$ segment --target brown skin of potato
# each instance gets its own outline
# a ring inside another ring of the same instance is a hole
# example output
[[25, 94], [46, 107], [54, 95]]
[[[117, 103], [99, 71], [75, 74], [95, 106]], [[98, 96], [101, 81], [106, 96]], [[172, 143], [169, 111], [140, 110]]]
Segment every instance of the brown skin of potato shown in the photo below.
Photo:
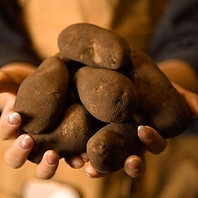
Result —
[[35, 143], [33, 149], [30, 153], [28, 157], [29, 160], [35, 163], [39, 163], [41, 160], [45, 151], [50, 149], [54, 150], [59, 154], [60, 158], [65, 157], [65, 158], [80, 154], [86, 151], [86, 146], [87, 142], [92, 135], [102, 126], [102, 123], [97, 120], [89, 114], [85, 108], [80, 104], [74, 104], [69, 106], [61, 122], [56, 129], [46, 134], [41, 134], [31, 135], [34, 139]]
[[137, 108], [137, 96], [135, 88], [132, 83], [127, 77], [120, 73], [116, 71], [105, 69], [97, 68], [86, 66], [84, 66], [77, 71], [75, 75], [74, 79], [80, 99], [83, 104], [88, 111], [95, 117], [100, 120], [104, 122], [122, 122], [132, 119], [133, 115]]
[[171, 138], [185, 131], [190, 124], [191, 120], [191, 116], [190, 111], [187, 104], [184, 99], [177, 91], [172, 85], [168, 78], [164, 75], [161, 71], [149, 56], [142, 52], [137, 51], [131, 53], [131, 57], [133, 64], [133, 71], [131, 75], [132, 82], [133, 82], [136, 88], [138, 96], [138, 110], [137, 112], [141, 115], [143, 124], [149, 125], [155, 128], [163, 137], [167, 138]]
[[69, 79], [69, 73], [66, 66], [61, 59], [55, 56], [48, 58], [44, 60], [36, 70], [23, 81], [18, 91], [15, 104], [14, 105], [14, 110], [19, 113], [22, 117], [22, 129], [26, 132], [30, 134], [38, 134], [47, 132], [55, 125], [59, 118], [61, 114], [61, 110], [64, 106]]
[[101, 173], [111, 173], [117, 171], [122, 168], [127, 157], [131, 155], [139, 155], [142, 146], [139, 139], [137, 134], [137, 130], [138, 124], [133, 120], [127, 123], [111, 123], [107, 125], [102, 128], [95, 134], [90, 138], [87, 144], [87, 152], [90, 162], [94, 169]]
[[78, 23], [69, 26], [62, 31], [59, 35], [58, 40], [58, 45], [61, 52], [64, 58], [74, 60], [85, 64], [91, 66], [95, 67], [112, 69], [117, 70], [124, 67], [130, 59], [130, 48], [127, 42], [123, 38], [116, 34], [106, 29], [104, 29], [95, 25], [90, 24], [86, 23]]
[[[166, 138], [174, 137], [184, 131], [189, 124], [190, 116], [190, 112], [186, 104], [183, 99], [173, 87], [170, 82], [156, 66], [149, 57], [142, 53], [138, 52], [132, 53], [131, 58], [129, 46], [125, 40], [112, 32], [94, 25], [88, 24], [75, 24], [70, 26], [61, 32], [58, 39], [58, 45], [61, 52], [55, 56], [45, 60], [34, 73], [24, 80], [19, 90], [14, 108], [14, 110], [21, 114], [23, 120], [22, 127], [24, 131], [32, 135], [35, 142], [34, 146], [28, 157], [29, 160], [35, 163], [39, 163], [46, 151], [50, 149], [54, 150], [59, 154], [61, 158], [65, 158], [85, 152], [87, 147], [88, 156], [92, 165], [98, 172], [105, 173], [109, 173], [114, 172], [122, 168], [127, 157], [133, 154], [138, 155], [142, 146], [137, 134], [137, 130], [138, 124], [134, 121], [129, 121], [134, 115], [138, 107], [138, 111], [144, 119], [144, 124], [150, 125]], [[79, 101], [73, 82], [69, 81], [69, 76], [74, 79], [82, 105], [78, 104], [72, 105], [74, 100]], [[110, 123], [101, 129], [103, 124], [99, 120]], [[118, 70], [127, 76], [117, 72], [111, 70]], [[65, 65], [69, 65], [69, 72]], [[131, 64], [132, 68], [127, 68]], [[111, 123], [109, 122], [121, 122], [119, 123]], [[65, 110], [66, 105], [69, 108]], [[130, 77], [130, 81], [126, 76]], [[68, 85], [70, 89], [67, 90]], [[133, 66], [131, 63], [132, 58]]]

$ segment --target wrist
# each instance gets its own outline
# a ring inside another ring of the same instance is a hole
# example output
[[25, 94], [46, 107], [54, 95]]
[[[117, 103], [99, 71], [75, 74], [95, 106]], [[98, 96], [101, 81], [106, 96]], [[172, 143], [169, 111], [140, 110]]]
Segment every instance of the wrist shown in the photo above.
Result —
[[189, 64], [183, 61], [174, 59], [170, 59], [172, 60], [165, 60], [157, 63], [157, 64], [162, 72], [169, 78], [169, 80], [178, 84], [186, 89], [195, 93], [198, 93], [198, 78], [197, 74]]
[[5, 65], [1, 68], [1, 81], [0, 92], [5, 92], [16, 93], [22, 81], [29, 75], [36, 70], [36, 66], [28, 63], [22, 63], [18, 62], [16, 63], [12, 63]]
[[35, 71], [36, 67], [35, 65], [28, 63], [17, 62], [15, 63], [10, 63], [5, 65], [0, 69], [5, 72], [10, 76], [17, 82], [20, 84], [28, 75]]

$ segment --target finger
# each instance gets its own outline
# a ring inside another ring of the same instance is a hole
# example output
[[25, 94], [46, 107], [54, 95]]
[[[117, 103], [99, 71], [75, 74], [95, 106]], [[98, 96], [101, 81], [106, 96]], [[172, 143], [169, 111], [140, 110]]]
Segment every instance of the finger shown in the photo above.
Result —
[[84, 162], [88, 162], [89, 160], [88, 156], [86, 152], [85, 152], [81, 154], [80, 155], [80, 156]]
[[167, 144], [166, 140], [159, 134], [158, 133], [157, 131], [152, 128], [148, 126], [142, 126], [142, 125], [138, 127], [138, 135], [141, 141], [147, 149], [151, 152], [155, 154], [158, 154], [162, 152], [166, 148]]
[[97, 172], [91, 165], [90, 163], [88, 166], [87, 164], [87, 167], [85, 169], [86, 175], [90, 178], [95, 179], [93, 178], [98, 178], [103, 177], [108, 175], [110, 174], [105, 174]]
[[15, 141], [11, 147], [6, 151], [5, 156], [5, 160], [8, 165], [13, 168], [18, 168], [22, 166], [25, 162], [26, 161], [30, 151], [31, 151], [32, 148], [34, 143], [32, 137], [28, 135], [24, 134], [20, 136], [15, 140]]
[[10, 90], [10, 88], [12, 84], [12, 79], [6, 72], [1, 70], [0, 73], [0, 92], [9, 92]]
[[73, 168], [78, 169], [84, 166], [85, 162], [82, 158], [81, 156], [73, 156], [64, 160]]
[[[134, 178], [139, 176], [143, 174], [145, 170], [145, 167], [143, 162], [140, 157], [133, 155], [131, 156], [130, 156], [125, 160], [124, 169], [125, 171], [130, 177]], [[98, 172], [89, 164], [86, 168], [85, 171], [86, 171], [86, 175], [90, 178], [98, 178], [108, 176], [109, 174], [100, 173]]]
[[188, 94], [185, 94], [185, 99], [189, 107], [193, 118], [198, 118], [198, 95], [194, 93], [190, 92], [185, 92]]
[[191, 111], [192, 115], [192, 117], [198, 118], [198, 95], [194, 93], [187, 90], [175, 83], [172, 83], [175, 88], [176, 88], [179, 93], [183, 95]]
[[88, 156], [86, 152], [83, 152], [85, 153], [81, 153], [80, 155], [73, 156], [69, 158], [65, 158], [65, 160], [67, 163], [68, 164], [73, 168], [78, 169], [84, 166], [85, 162], [88, 162], [89, 161]]
[[1, 68], [0, 73], [0, 92], [5, 92], [16, 93], [22, 81], [30, 74], [35, 71], [36, 68], [35, 65], [34, 65], [27, 63], [11, 63]]
[[135, 178], [140, 176], [144, 173], [145, 169], [144, 163], [143, 162], [140, 157], [139, 157], [135, 155], [133, 155], [129, 156], [125, 161], [124, 168], [125, 171], [130, 177]]
[[36, 172], [38, 177], [42, 179], [49, 179], [53, 177], [58, 167], [59, 163], [59, 156], [56, 152], [52, 150], [47, 150], [49, 151], [46, 151], [43, 157], [41, 162], [38, 164]]
[[2, 111], [6, 105], [6, 104], [12, 95], [13, 94], [6, 92], [2, 92], [4, 93], [0, 93], [0, 109], [1, 113]]
[[6, 103], [3, 109], [2, 114], [2, 115], [8, 112], [13, 110], [13, 107], [16, 99], [16, 95], [12, 94], [9, 94], [9, 98]]
[[20, 133], [20, 132], [19, 128], [22, 121], [21, 116], [17, 113], [12, 111], [2, 114], [2, 115], [0, 119], [0, 139], [2, 140], [6, 140], [12, 138], [17, 138]]

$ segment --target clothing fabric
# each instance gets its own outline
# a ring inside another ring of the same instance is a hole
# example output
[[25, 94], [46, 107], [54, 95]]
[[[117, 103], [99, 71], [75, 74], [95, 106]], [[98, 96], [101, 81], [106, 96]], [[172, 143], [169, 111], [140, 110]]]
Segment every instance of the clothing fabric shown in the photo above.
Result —
[[[196, 0], [183, 1], [177, 0], [171, 0], [169, 4], [168, 9], [154, 38], [151, 48], [150, 55], [153, 57], [155, 61], [160, 61], [165, 59], [174, 58], [183, 60], [187, 62], [191, 65], [198, 71], [198, 61], [197, 57], [198, 51], [198, 1]], [[28, 35], [23, 26], [24, 25], [21, 14], [23, 6], [20, 7], [17, 0], [0, 0], [0, 66], [1, 66], [7, 63], [16, 61], [29, 62], [37, 65], [39, 61], [37, 54], [32, 49], [32, 44]], [[133, 29], [130, 24], [135, 18], [139, 17], [139, 23], [142, 22], [142, 26], [138, 32], [139, 34], [144, 31], [142, 27], [145, 27], [146, 32], [146, 22], [151, 26], [151, 22], [148, 22], [149, 19], [145, 17], [140, 18], [142, 15], [141, 11], [148, 11], [145, 9], [139, 11], [139, 15], [137, 16], [131, 11], [136, 5], [138, 1], [122, 1], [122, 5], [116, 0], [112, 0], [110, 1], [100, 1], [101, 3], [95, 3], [90, 4], [89, 1], [84, 1], [84, 8], [81, 1], [72, 1], [80, 4], [77, 10], [73, 8], [70, 1], [68, 10], [76, 11], [75, 13], [83, 12], [85, 14], [81, 16], [78, 13], [77, 21], [94, 23], [100, 19], [99, 25], [116, 31], [127, 38], [131, 44], [130, 29]], [[92, 7], [95, 10], [99, 10], [97, 14], [89, 14]], [[132, 44], [137, 40], [136, 35], [133, 35]], [[47, 5], [46, 8], [40, 7], [42, 12], [47, 12]], [[28, 0], [30, 1], [23, 1], [25, 5], [35, 1]], [[76, 20], [71, 20], [69, 16], [68, 19], [62, 19], [65, 20], [69, 20], [71, 24]], [[125, 24], [121, 28], [117, 28], [121, 23]], [[102, 11], [100, 8], [101, 6], [107, 9]], [[108, 8], [110, 10], [109, 17], [107, 12]], [[85, 12], [87, 7], [89, 8], [89, 12]], [[145, 39], [142, 37], [139, 41], [143, 40], [145, 43]], [[127, 12], [129, 16], [125, 17]], [[114, 13], [118, 12], [119, 16]], [[104, 13], [101, 17], [100, 13]], [[46, 47], [43, 51], [47, 51]], [[52, 1], [56, 6], [55, 1]], [[138, 28], [136, 25], [136, 32]], [[46, 5], [49, 3], [43, 3]], [[38, 7], [35, 9], [39, 10]]]
[[[160, 25], [154, 35], [154, 40], [150, 44], [150, 39], [152, 36], [161, 16], [159, 8], [157, 4], [162, 1], [156, 0], [71, 0], [58, 1], [56, 0], [20, 0], [20, 4], [18, 0], [0, 0], [0, 67], [11, 62], [27, 62], [38, 65], [41, 60], [46, 56], [56, 52], [57, 46], [54, 45], [58, 31], [52, 30], [49, 33], [50, 26], [48, 26], [51, 18], [47, 17], [42, 21], [40, 15], [51, 14], [55, 20], [61, 16], [55, 12], [59, 9], [59, 1], [63, 9], [66, 4], [70, 14], [79, 14], [74, 18], [70, 17], [62, 19], [60, 26], [58, 25], [60, 29], [74, 22], [88, 22], [95, 23], [100, 19], [99, 25], [114, 31], [126, 38], [132, 49], [139, 49], [150, 53], [156, 62], [171, 58], [177, 58], [186, 61], [197, 70], [198, 62], [197, 49], [198, 23], [197, 0], [190, 0], [186, 1], [176, 0], [171, 0]], [[146, 165], [147, 169], [143, 177], [133, 180], [128, 176], [122, 170], [107, 177], [95, 180], [91, 180], [85, 176], [84, 166], [81, 170], [75, 170], [66, 165], [62, 159], [56, 174], [53, 179], [69, 184], [78, 188], [86, 198], [128, 198], [131, 196], [135, 198], [147, 197], [148, 198], [166, 198], [197, 197], [198, 193], [198, 188], [197, 184], [198, 172], [197, 166], [198, 160], [197, 145], [198, 147], [198, 140], [197, 136], [186, 136], [185, 135], [172, 140], [171, 139], [165, 152], [157, 157], [149, 153], [145, 157]], [[0, 173], [1, 177], [0, 190], [10, 198], [21, 197], [21, 189], [27, 178], [35, 177], [35, 165], [28, 162], [21, 169], [15, 170], [10, 169], [4, 162], [4, 153], [10, 146], [9, 142], [4, 142], [0, 144]], [[53, 51], [47, 49], [52, 47], [45, 44], [50, 38], [54, 38], [51, 40]], [[87, 9], [89, 6], [89, 11], [85, 12], [83, 17], [79, 12]], [[44, 24], [46, 24], [44, 33], [39, 28]], [[80, 3], [80, 7], [73, 7], [74, 1], [76, 4]], [[96, 9], [98, 14], [90, 12], [93, 8]], [[36, 6], [33, 10], [29, 10], [32, 5]], [[110, 7], [111, 13], [109, 16], [107, 11]], [[146, 47], [151, 44], [150, 52]], [[51, 4], [53, 11], [49, 12]], [[67, 24], [63, 21], [70, 20]], [[27, 21], [24, 21], [24, 17], [27, 17]], [[99, 8], [103, 6], [104, 11]]]
[[150, 54], [156, 62], [168, 59], [177, 59], [182, 60], [188, 63], [193, 66], [198, 73], [198, 1], [196, 0], [185, 1], [175, 0], [171, 0], [170, 3], [169, 8], [166, 13], [161, 22], [153, 41], [151, 48]]
[[138, 1], [134, 0], [99, 0], [101, 1], [93, 0], [72, 0], [74, 1], [66, 0], [62, 1], [50, 0], [25, 0], [21, 3], [23, 16], [29, 34], [33, 43], [33, 45], [37, 52], [44, 58], [58, 52], [57, 42], [57, 38], [60, 32], [66, 27], [74, 23], [84, 22], [87, 23], [91, 23], [115, 32], [126, 39], [132, 49], [145, 49], [152, 35], [158, 20], [162, 7], [160, 3], [162, 1], [152, 0], [142, 0]]
[[27, 35], [21, 19], [20, 10], [20, 8], [16, 0], [0, 0], [0, 66], [2, 66], [8, 63], [15, 62], [26, 62], [34, 64], [38, 64], [40, 62], [38, 57], [34, 51], [33, 52], [32, 46], [30, 40]]

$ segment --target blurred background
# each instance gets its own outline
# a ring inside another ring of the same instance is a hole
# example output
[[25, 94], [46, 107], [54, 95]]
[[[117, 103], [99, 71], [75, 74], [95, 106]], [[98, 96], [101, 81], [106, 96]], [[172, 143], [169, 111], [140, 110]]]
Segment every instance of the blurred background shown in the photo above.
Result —
[[[41, 181], [35, 177], [36, 165], [27, 161], [24, 166], [16, 170], [11, 169], [4, 161], [4, 154], [7, 149], [11, 145], [12, 141], [0, 141], [0, 198], [30, 198], [35, 197], [39, 198], [41, 192], [45, 193], [49, 192], [49, 185], [52, 193], [46, 194], [46, 198], [64, 197], [70, 197], [64, 194], [64, 188], [67, 192], [76, 191], [71, 197], [94, 198], [130, 198], [128, 197], [139, 198], [198, 198], [198, 138], [194, 135], [184, 134], [177, 138], [169, 140], [168, 148], [161, 154], [157, 156], [147, 152], [145, 158], [147, 168], [145, 173], [142, 177], [135, 179], [130, 178], [121, 170], [107, 177], [98, 179], [91, 179], [86, 176], [84, 168], [77, 170], [71, 168], [62, 160], [55, 176], [51, 179], [47, 181]], [[69, 25], [78, 22], [94, 23], [100, 26], [114, 31], [125, 38], [130, 45], [131, 49], [147, 51], [161, 18], [167, 7], [167, 1], [163, 0], [124, 0], [120, 1], [114, 0], [102, 0], [98, 1], [92, 0], [63, 0], [59, 1], [53, 0], [19, 0], [18, 2], [21, 8], [24, 21], [27, 29], [30, 34], [34, 47], [42, 58], [53, 55], [58, 52], [57, 43], [57, 37], [60, 31]], [[62, 196], [57, 193], [63, 192]]]

